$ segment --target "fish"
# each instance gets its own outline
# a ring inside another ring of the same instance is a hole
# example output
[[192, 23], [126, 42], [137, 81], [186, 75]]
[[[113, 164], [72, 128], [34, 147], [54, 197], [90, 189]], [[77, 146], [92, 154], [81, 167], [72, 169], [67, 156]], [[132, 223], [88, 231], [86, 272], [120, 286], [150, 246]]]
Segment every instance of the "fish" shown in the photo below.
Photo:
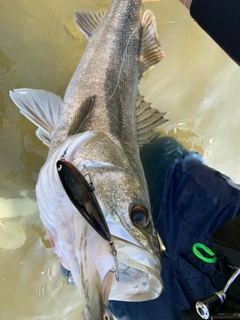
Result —
[[[109, 320], [114, 318], [108, 307], [108, 300], [133, 301], [144, 301], [157, 298], [163, 290], [163, 284], [161, 276], [161, 240], [154, 227], [147, 185], [138, 149], [149, 141], [156, 135], [154, 129], [165, 122], [165, 114], [151, 107], [139, 92], [138, 85], [143, 74], [163, 59], [164, 53], [159, 42], [155, 17], [152, 11], [143, 9], [143, 0], [113, 0], [108, 12], [76, 11], [76, 23], [88, 40], [88, 45], [68, 85], [63, 100], [57, 95], [48, 91], [23, 88], [10, 91], [10, 96], [22, 114], [37, 126], [36, 135], [49, 149], [46, 161], [39, 173], [36, 188], [36, 195], [41, 219], [44, 225], [54, 252], [58, 255], [63, 266], [70, 271], [80, 294], [82, 320]], [[89, 200], [94, 209], [94, 218], [88, 208]], [[90, 192], [94, 192], [94, 198], [89, 199]]]

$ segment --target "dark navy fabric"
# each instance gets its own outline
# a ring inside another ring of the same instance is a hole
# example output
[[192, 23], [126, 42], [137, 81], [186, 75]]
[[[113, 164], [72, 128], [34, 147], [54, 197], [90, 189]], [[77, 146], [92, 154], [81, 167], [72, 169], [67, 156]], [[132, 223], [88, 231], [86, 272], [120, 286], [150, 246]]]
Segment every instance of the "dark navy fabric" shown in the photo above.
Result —
[[193, 18], [216, 42], [239, 66], [240, 64], [240, 21], [239, 17], [240, 7], [240, 0], [210, 0], [193, 0], [191, 5], [190, 12]]
[[162, 238], [169, 254], [162, 257], [162, 276], [165, 288], [160, 297], [152, 301], [132, 303], [110, 301], [110, 308], [118, 319], [139, 320], [153, 319], [158, 320], [174, 320], [180, 319], [182, 310], [194, 308], [196, 301], [210, 296], [215, 292], [223, 288], [226, 282], [225, 276], [217, 272], [213, 266], [198, 259], [192, 252], [193, 244], [200, 242], [211, 248], [210, 240], [213, 232], [219, 227], [231, 219], [240, 214], [240, 191], [228, 183], [228, 179], [216, 171], [204, 165], [200, 156], [195, 153], [188, 153], [181, 145], [171, 138], [159, 138], [144, 148], [141, 154], [146, 176], [148, 182], [156, 229]]

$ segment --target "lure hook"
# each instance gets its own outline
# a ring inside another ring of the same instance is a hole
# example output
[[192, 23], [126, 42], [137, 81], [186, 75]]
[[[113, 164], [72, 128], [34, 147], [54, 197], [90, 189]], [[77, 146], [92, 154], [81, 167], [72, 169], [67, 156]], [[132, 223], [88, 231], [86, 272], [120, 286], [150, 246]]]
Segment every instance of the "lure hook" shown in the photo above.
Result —
[[120, 269], [119, 266], [117, 256], [117, 251], [115, 247], [115, 245], [112, 239], [109, 242], [112, 252], [112, 253], [114, 260], [115, 266], [115, 270], [110, 270], [110, 272], [115, 273], [116, 280], [119, 281], [119, 273], [120, 271], [124, 272], [129, 269], [129, 265], [126, 269]]
[[117, 256], [117, 251], [115, 247], [115, 245], [112, 239], [109, 242], [112, 252], [113, 258], [114, 258], [115, 268], [117, 270], [111, 271], [111, 270], [109, 271], [115, 273], [116, 280], [119, 281], [119, 268]]

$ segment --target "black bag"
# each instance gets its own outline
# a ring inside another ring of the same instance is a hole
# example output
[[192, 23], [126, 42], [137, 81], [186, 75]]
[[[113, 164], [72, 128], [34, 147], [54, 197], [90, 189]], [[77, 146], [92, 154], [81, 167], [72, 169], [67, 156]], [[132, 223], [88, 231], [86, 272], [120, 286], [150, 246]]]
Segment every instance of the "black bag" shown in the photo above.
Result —
[[[214, 250], [216, 254], [225, 265], [226, 268], [226, 274], [228, 280], [230, 278], [234, 271], [233, 269], [226, 267], [226, 266], [231, 265], [240, 268], [240, 216], [237, 216], [221, 227], [216, 230], [213, 234], [211, 240]], [[225, 306], [234, 311], [240, 312], [240, 276], [238, 276], [234, 282], [230, 286], [227, 292], [227, 298], [225, 304]]]

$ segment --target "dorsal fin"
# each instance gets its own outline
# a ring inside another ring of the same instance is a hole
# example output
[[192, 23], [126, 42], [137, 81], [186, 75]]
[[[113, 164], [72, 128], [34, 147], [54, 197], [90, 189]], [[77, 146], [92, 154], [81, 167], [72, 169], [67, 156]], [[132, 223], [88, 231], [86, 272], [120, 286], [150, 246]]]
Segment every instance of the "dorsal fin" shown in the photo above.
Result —
[[106, 12], [97, 12], [81, 11], [77, 11], [75, 12], [76, 16], [76, 22], [79, 27], [81, 31], [86, 37], [88, 39], [93, 34], [95, 30], [99, 25], [102, 21], [106, 15]]
[[71, 125], [68, 132], [68, 135], [73, 135], [79, 133], [83, 124], [89, 117], [93, 108], [96, 97], [97, 96], [90, 96], [84, 100], [78, 109], [75, 114]]
[[139, 94], [141, 93], [139, 93], [137, 98], [136, 109], [136, 119], [137, 131], [138, 143], [139, 147], [140, 147], [149, 142], [149, 140], [156, 136], [156, 134], [154, 131], [155, 128], [169, 120], [163, 118], [166, 113], [162, 113], [156, 109], [152, 108], [150, 104], [144, 101], [144, 97]]
[[44, 90], [24, 89], [15, 89], [12, 91], [10, 91], [10, 96], [13, 101], [20, 110], [22, 114], [37, 126], [40, 128], [36, 132], [39, 139], [45, 144], [49, 146], [53, 134], [59, 124], [60, 120], [60, 115], [62, 100], [59, 96], [50, 92]]
[[157, 27], [155, 19], [155, 17], [152, 11], [148, 10], [143, 13], [142, 22], [141, 20], [143, 31], [142, 35], [141, 52], [140, 60], [141, 62], [141, 72], [143, 73], [150, 69], [159, 62], [161, 61], [164, 56], [164, 52], [162, 51], [160, 43], [158, 38]]

